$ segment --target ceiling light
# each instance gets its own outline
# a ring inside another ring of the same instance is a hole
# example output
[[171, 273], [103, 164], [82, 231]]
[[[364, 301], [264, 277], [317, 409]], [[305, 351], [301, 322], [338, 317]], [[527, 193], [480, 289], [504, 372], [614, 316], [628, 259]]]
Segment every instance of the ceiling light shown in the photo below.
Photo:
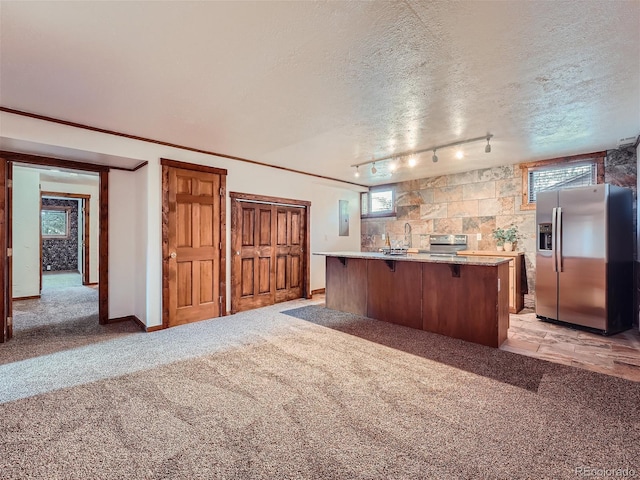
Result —
[[[389, 160], [392, 162], [388, 164], [388, 171], [393, 172], [405, 164], [399, 161], [408, 157], [406, 164], [410, 167], [414, 167], [419, 159], [416, 156], [424, 152], [433, 151], [432, 160], [434, 163], [439, 161], [436, 151], [440, 149], [459, 146], [464, 144], [486, 140], [485, 152], [490, 154], [491, 150], [490, 140], [493, 136], [493, 134], [488, 133], [480, 137], [476, 137], [457, 141], [445, 144], [432, 146], [427, 148], [404, 152], [386, 156], [376, 159], [372, 156], [371, 160], [352, 165], [350, 166], [355, 167], [372, 164], [371, 173], [375, 175], [378, 171], [375, 167], [375, 162], [380, 162]], [[456, 152], [456, 158], [461, 159], [464, 157], [464, 153], [461, 149]]]
[[356, 168], [354, 175], [357, 179], [360, 175], [359, 170], [358, 171], [358, 167], [357, 164], [355, 168]]

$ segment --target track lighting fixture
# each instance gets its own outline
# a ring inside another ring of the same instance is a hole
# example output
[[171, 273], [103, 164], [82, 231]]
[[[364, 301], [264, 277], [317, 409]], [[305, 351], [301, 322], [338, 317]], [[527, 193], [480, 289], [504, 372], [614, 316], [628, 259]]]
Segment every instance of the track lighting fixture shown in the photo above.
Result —
[[[371, 174], [375, 175], [378, 171], [375, 166], [375, 162], [391, 161], [391, 163], [387, 163], [388, 172], [394, 172], [401, 165], [400, 160], [408, 156], [406, 163], [409, 167], [414, 167], [417, 163], [417, 155], [429, 151], [433, 151], [432, 160], [435, 164], [439, 160], [436, 151], [440, 149], [452, 147], [474, 142], [486, 140], [485, 152], [490, 154], [491, 150], [490, 139], [494, 136], [490, 133], [484, 136], [458, 141], [446, 144], [433, 146], [428, 148], [405, 152], [398, 154], [391, 155], [376, 159], [373, 158], [369, 161], [351, 165], [356, 168], [355, 176], [358, 176], [358, 166], [371, 164]], [[456, 152], [456, 156], [459, 160], [464, 157], [464, 153], [461, 149]]]
[[356, 166], [356, 170], [354, 174], [354, 175], [357, 179], [360, 175], [357, 164]]

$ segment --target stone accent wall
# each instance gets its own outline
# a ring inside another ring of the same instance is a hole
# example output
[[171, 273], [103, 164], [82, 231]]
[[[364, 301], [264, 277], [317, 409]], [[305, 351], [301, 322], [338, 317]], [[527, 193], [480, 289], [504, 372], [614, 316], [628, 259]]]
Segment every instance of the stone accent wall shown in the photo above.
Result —
[[[416, 248], [428, 248], [428, 234], [468, 234], [468, 249], [481, 250], [496, 250], [496, 244], [491, 232], [497, 227], [517, 226], [520, 234], [515, 250], [524, 252], [529, 292], [525, 296], [525, 306], [533, 308], [535, 291], [535, 210], [521, 210], [522, 172], [517, 164], [449, 175], [413, 180], [396, 184], [396, 217], [373, 219], [361, 219], [361, 251], [374, 251], [385, 245], [382, 234], [388, 234], [393, 245], [409, 245]], [[605, 182], [630, 188], [634, 191], [634, 210], [637, 172], [635, 149], [608, 151], [605, 166]], [[405, 237], [406, 223], [411, 226], [411, 236]]]
[[67, 200], [42, 198], [42, 206], [62, 206], [71, 207], [69, 214], [69, 227], [70, 231], [68, 239], [43, 239], [42, 252], [42, 270], [47, 271], [46, 266], [51, 264], [51, 271], [78, 271], [78, 201], [74, 200]]

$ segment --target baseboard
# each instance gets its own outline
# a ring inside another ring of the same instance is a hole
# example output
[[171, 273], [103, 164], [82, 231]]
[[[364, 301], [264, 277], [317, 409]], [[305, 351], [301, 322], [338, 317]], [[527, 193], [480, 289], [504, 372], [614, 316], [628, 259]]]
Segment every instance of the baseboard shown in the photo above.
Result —
[[40, 299], [41, 297], [41, 295], [35, 295], [33, 296], [15, 297], [12, 298], [13, 301], [29, 300], [34, 299]]
[[164, 329], [165, 328], [161, 325], [155, 325], [157, 326], [146, 327], [145, 329], [148, 333]]
[[90, 286], [88, 287], [95, 286], [96, 286], [100, 283], [96, 282], [91, 282], [89, 283], [83, 284], [83, 286]]
[[311, 295], [313, 296], [314, 295], [321, 294], [325, 294], [325, 288], [319, 288], [321, 289], [316, 289], [311, 291]]
[[118, 323], [126, 321], [131, 321], [137, 325], [143, 331], [147, 331], [146, 325], [136, 316], [134, 315], [130, 315], [126, 316], [120, 317], [110, 319], [105, 323], [110, 324]]

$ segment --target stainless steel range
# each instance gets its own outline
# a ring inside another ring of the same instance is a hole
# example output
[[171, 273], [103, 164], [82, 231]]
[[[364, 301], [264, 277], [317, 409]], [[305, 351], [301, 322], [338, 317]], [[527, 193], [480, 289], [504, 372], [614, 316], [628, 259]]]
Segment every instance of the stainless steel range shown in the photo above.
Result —
[[429, 249], [419, 250], [419, 253], [428, 253], [432, 255], [450, 256], [455, 255], [457, 251], [463, 250], [467, 249], [467, 235], [463, 234], [451, 234], [447, 235], [439, 234], [433, 234], [429, 236]]

